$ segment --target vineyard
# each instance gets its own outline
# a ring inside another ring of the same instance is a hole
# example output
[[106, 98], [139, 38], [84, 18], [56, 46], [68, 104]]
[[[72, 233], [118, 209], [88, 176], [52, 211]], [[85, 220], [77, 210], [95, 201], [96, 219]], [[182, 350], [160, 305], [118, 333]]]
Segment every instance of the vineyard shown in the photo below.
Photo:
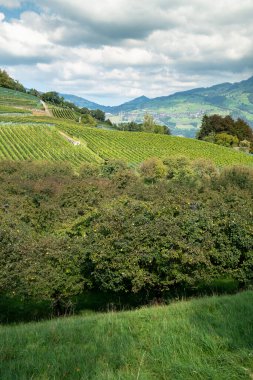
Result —
[[58, 108], [54, 107], [53, 109], [52, 107], [52, 113], [54, 117], [64, 119], [74, 120], [78, 120], [78, 116], [73, 110], [64, 108]]
[[32, 112], [28, 110], [20, 108], [18, 108], [7, 106], [0, 105], [0, 115], [4, 114], [5, 115], [16, 115], [23, 114], [21, 115], [28, 114], [32, 114]]
[[1, 87], [0, 88], [0, 106], [4, 105], [5, 106], [18, 107], [22, 107], [30, 109], [37, 108], [37, 109], [41, 108], [41, 105], [39, 100], [37, 97], [24, 93], [9, 89]]
[[218, 165], [222, 166], [236, 164], [249, 165], [253, 165], [253, 156], [237, 152], [231, 149], [197, 140], [178, 137], [153, 134], [140, 132], [125, 132], [101, 130], [94, 128], [83, 127], [78, 125], [72, 125], [62, 124], [59, 128], [73, 137], [85, 140], [89, 148], [102, 158], [105, 159], [111, 158], [116, 159], [121, 159], [133, 164], [139, 163], [150, 157], [157, 157], [162, 158], [180, 156], [185, 156], [191, 159], [205, 158], [212, 161]]
[[83, 162], [93, 162], [99, 161], [99, 158], [85, 146], [73, 146], [66, 141], [55, 128], [41, 125], [0, 125], [0, 160], [36, 160], [67, 161], [76, 166], [80, 165]]
[[[30, 109], [36, 107], [40, 107], [39, 100], [33, 96], [4, 88], [0, 88], [0, 159], [23, 160], [30, 159], [39, 160], [68, 161], [77, 167], [83, 162], [96, 162], [106, 159], [119, 159], [135, 165], [151, 157], [166, 158], [180, 156], [185, 156], [192, 160], [202, 158], [210, 160], [220, 166], [239, 164], [253, 166], [253, 156], [238, 152], [232, 149], [197, 140], [171, 136], [140, 132], [123, 132], [89, 127], [75, 122], [79, 115], [71, 109], [56, 107], [51, 108], [53, 117], [32, 115]], [[80, 142], [80, 145], [75, 147], [67, 135]]]

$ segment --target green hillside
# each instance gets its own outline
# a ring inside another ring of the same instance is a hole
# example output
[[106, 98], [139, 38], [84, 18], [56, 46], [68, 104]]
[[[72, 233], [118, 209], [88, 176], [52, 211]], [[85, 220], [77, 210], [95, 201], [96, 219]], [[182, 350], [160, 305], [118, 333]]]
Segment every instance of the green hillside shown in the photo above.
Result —
[[73, 120], [75, 114], [71, 109], [52, 108], [53, 116], [49, 117], [45, 111], [39, 111], [40, 116], [33, 115], [30, 110], [40, 106], [39, 98], [0, 87], [0, 159], [20, 160], [33, 159], [39, 160], [43, 159], [55, 161], [68, 161], [77, 167], [83, 162], [96, 162], [106, 159], [121, 159], [133, 165], [137, 164], [151, 157], [167, 158], [178, 156], [184, 156], [192, 159], [204, 158], [212, 161], [219, 166], [238, 164], [253, 166], [253, 156], [220, 146], [196, 140], [157, 134], [138, 132], [126, 132], [101, 129], [78, 123]]
[[84, 128], [78, 125], [63, 124], [57, 127], [71, 135], [85, 140], [89, 148], [104, 159], [112, 158], [125, 160], [130, 163], [139, 163], [150, 157], [157, 157], [162, 158], [180, 156], [184, 155], [190, 159], [204, 158], [209, 159], [219, 165], [230, 165], [234, 164], [253, 165], [253, 158], [252, 156], [237, 152], [231, 149], [208, 143], [201, 141], [173, 136], [161, 135], [139, 132], [125, 132], [101, 130], [93, 128]]
[[0, 377], [5, 380], [48, 379], [72, 379], [103, 380], [107, 379], [172, 380], [208, 380], [251, 380], [253, 375], [253, 293], [249, 291], [232, 296], [213, 297], [174, 303], [165, 307], [144, 308], [136, 311], [85, 316], [21, 325], [0, 328]]

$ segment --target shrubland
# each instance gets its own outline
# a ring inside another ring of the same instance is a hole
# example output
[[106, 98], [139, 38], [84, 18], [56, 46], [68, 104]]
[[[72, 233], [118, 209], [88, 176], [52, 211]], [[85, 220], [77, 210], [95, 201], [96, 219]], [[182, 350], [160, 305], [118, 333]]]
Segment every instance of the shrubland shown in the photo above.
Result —
[[179, 296], [224, 291], [231, 292], [252, 286], [253, 278], [253, 233], [252, 229], [253, 215], [253, 173], [252, 168], [237, 166], [222, 169], [205, 160], [190, 161], [185, 157], [164, 159], [150, 158], [134, 169], [126, 163], [118, 160], [108, 160], [100, 164], [85, 163], [77, 174], [68, 163], [0, 161], [0, 283], [1, 321], [40, 318], [51, 313], [59, 315], [79, 309], [78, 303], [90, 303], [89, 299], [98, 300], [99, 307], [106, 308], [109, 303], [126, 307], [132, 304], [144, 304], [154, 300], [164, 300]]

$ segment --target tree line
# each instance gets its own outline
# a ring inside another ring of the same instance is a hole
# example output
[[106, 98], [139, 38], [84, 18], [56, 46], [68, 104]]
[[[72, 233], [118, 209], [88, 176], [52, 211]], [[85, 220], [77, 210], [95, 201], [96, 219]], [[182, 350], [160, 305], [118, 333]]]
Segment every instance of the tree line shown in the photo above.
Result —
[[224, 116], [225, 117], [215, 114], [213, 115], [204, 115], [200, 129], [197, 135], [197, 139], [203, 140], [225, 146], [230, 147], [236, 147], [241, 148], [241, 150], [249, 151], [253, 152], [253, 132], [251, 127], [243, 120], [239, 118], [235, 121], [230, 115]]

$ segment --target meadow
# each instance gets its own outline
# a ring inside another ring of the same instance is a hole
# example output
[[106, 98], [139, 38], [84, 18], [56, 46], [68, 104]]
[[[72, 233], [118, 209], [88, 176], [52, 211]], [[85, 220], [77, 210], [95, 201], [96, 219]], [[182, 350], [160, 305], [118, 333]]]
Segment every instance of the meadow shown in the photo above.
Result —
[[31, 379], [40, 380], [53, 379], [114, 380], [119, 379], [158, 380], [251, 380], [253, 375], [253, 291], [249, 291], [230, 296], [213, 297], [176, 302], [166, 306], [156, 306], [129, 312], [89, 314], [83, 316], [57, 319], [43, 322], [0, 327], [0, 378], [7, 380], [24, 380]]

